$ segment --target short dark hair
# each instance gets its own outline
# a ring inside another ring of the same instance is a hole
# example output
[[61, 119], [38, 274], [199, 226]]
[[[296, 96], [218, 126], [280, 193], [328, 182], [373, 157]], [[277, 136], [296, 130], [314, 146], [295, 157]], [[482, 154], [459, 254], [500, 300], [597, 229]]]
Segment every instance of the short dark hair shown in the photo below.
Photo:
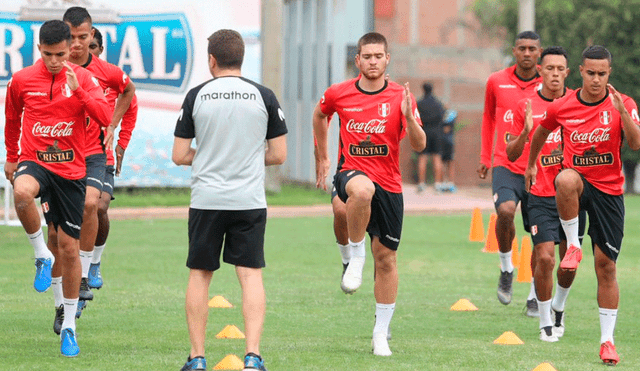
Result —
[[599, 45], [593, 45], [584, 49], [582, 54], [582, 58], [583, 64], [585, 59], [600, 59], [598, 60], [607, 59], [610, 65], [612, 61], [612, 56], [610, 52], [603, 46]]
[[536, 32], [532, 31], [524, 31], [517, 34], [515, 41], [522, 40], [520, 39], [539, 40], [540, 42], [540, 37]]
[[77, 7], [71, 7], [66, 10], [63, 16], [63, 21], [67, 22], [74, 27], [79, 27], [82, 23], [87, 22], [92, 26], [92, 19], [89, 13], [86, 8], [75, 6]]
[[566, 50], [561, 46], [551, 46], [546, 48], [541, 52], [540, 59], [541, 63], [542, 61], [546, 55], [560, 55], [564, 56], [568, 63], [568, 54]]
[[212, 34], [208, 39], [208, 54], [212, 55], [216, 60], [218, 66], [223, 69], [234, 68], [241, 68], [243, 61], [245, 49], [242, 37], [237, 31], [229, 29], [221, 29]]
[[96, 40], [98, 47], [102, 48], [103, 46], [103, 37], [101, 33], [97, 28], [93, 27], [92, 26], [92, 30], [94, 31], [94, 37]]
[[388, 45], [386, 38], [382, 34], [375, 32], [371, 32], [364, 35], [358, 40], [357, 49], [357, 53], [360, 55], [362, 46], [370, 44], [383, 44], [385, 52], [386, 54]]
[[426, 82], [424, 83], [423, 83], [422, 87], [425, 95], [429, 95], [432, 93], [433, 87], [431, 83], [427, 82]]
[[64, 41], [71, 42], [72, 38], [69, 26], [65, 22], [58, 20], [50, 20], [43, 23], [41, 27], [39, 33], [39, 43], [45, 45], [52, 45], [57, 44]]

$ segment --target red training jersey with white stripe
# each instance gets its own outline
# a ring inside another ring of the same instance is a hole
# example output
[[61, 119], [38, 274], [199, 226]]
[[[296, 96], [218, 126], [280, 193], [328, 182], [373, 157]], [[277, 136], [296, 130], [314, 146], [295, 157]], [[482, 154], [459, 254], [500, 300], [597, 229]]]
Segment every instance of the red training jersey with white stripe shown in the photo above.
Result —
[[[506, 152], [506, 146], [508, 142], [508, 136], [512, 132], [513, 114], [518, 102], [531, 94], [542, 81], [540, 75], [528, 81], [521, 80], [515, 73], [516, 65], [496, 72], [489, 76], [486, 86], [485, 95], [485, 102], [481, 132], [481, 163], [488, 168], [502, 166], [517, 174], [524, 174], [527, 164], [528, 152], [524, 153], [517, 161], [511, 162], [508, 158]], [[494, 137], [497, 131], [497, 137], [494, 150]]]
[[[363, 172], [373, 181], [389, 192], [396, 193], [402, 193], [402, 182], [399, 164], [400, 142], [406, 132], [406, 119], [401, 111], [402, 96], [404, 87], [391, 81], [386, 81], [383, 88], [375, 92], [366, 92], [358, 87], [359, 77], [341, 83], [335, 84], [328, 88], [319, 102], [321, 111], [325, 114], [330, 116], [337, 112], [340, 128], [340, 141], [338, 171], [347, 170], [358, 170]], [[412, 95], [412, 110], [417, 121], [421, 124], [417, 110], [416, 101]]]
[[[131, 138], [133, 129], [134, 129], [136, 124], [138, 111], [137, 96], [134, 95], [129, 107], [123, 116], [120, 125], [120, 129], [118, 133], [118, 139], [117, 144], [121, 147], [126, 150]], [[111, 165], [112, 167], [115, 163], [114, 156], [114, 151], [107, 151], [107, 160], [106, 165]], [[112, 90], [108, 95], [113, 95], [117, 98], [119, 94]]]
[[[72, 180], [81, 179], [86, 175], [85, 152], [85, 139], [87, 127], [110, 124], [111, 112], [98, 81], [86, 70], [74, 64], [68, 63], [77, 76], [79, 86], [74, 92], [68, 87], [65, 67], [54, 76], [48, 71], [41, 58], [36, 63], [15, 73], [7, 86], [5, 106], [6, 123], [5, 128], [5, 140], [8, 162], [33, 161], [61, 177]], [[91, 117], [91, 122], [87, 123], [86, 116]]]
[[[95, 57], [89, 52], [89, 58], [86, 64], [82, 66], [91, 72], [97, 78], [101, 85], [105, 96], [110, 106], [112, 114], [115, 106], [115, 102], [118, 95], [122, 93], [129, 82], [129, 76], [118, 67], [99, 58]], [[104, 141], [104, 131], [97, 126], [95, 125], [89, 127], [87, 135], [87, 143], [86, 156], [102, 153], [105, 153], [103, 139]], [[113, 95], [111, 91], [117, 92]]]
[[[536, 161], [537, 171], [535, 182], [530, 189], [530, 193], [542, 197], [548, 197], [555, 196], [555, 189], [554, 182], [555, 178], [562, 168], [561, 164], [562, 160], [562, 138], [560, 132], [560, 128], [556, 128], [547, 138]], [[523, 155], [530, 153], [530, 142], [536, 129], [546, 114], [548, 106], [554, 101], [542, 95], [540, 90], [536, 90], [532, 96], [521, 100], [518, 104], [518, 106], [514, 113], [513, 134], [516, 136], [520, 135], [524, 127], [526, 105], [527, 101], [531, 100], [533, 125], [523, 151]], [[565, 95], [573, 91], [569, 89], [565, 89]], [[528, 155], [524, 157], [528, 160]]]
[[[622, 171], [621, 150], [623, 135], [623, 125], [620, 113], [613, 105], [608, 88], [605, 96], [601, 101], [593, 103], [584, 102], [580, 97], [580, 89], [550, 104], [547, 111], [547, 117], [539, 124], [551, 131], [560, 126], [564, 144], [563, 159], [563, 167], [575, 169], [591, 184], [601, 191], [611, 195], [623, 195], [624, 176]], [[637, 106], [634, 100], [625, 95], [621, 94], [625, 107], [629, 112], [635, 124], [639, 125]]]

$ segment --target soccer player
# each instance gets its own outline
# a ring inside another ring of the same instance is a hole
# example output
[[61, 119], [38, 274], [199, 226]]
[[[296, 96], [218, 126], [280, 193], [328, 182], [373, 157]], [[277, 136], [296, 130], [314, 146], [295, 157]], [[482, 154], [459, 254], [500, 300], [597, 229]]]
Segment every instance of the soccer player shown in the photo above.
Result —
[[589, 234], [591, 238], [595, 269], [598, 284], [597, 297], [601, 329], [600, 359], [606, 364], [616, 365], [619, 361], [613, 338], [619, 300], [619, 291], [616, 275], [616, 262], [622, 243], [624, 224], [623, 176], [620, 154], [622, 142], [625, 138], [632, 150], [640, 150], [640, 130], [637, 106], [633, 99], [616, 91], [608, 82], [611, 71], [611, 55], [607, 49], [596, 44], [583, 50], [580, 71], [583, 82], [582, 87], [549, 105], [546, 116], [534, 132], [525, 178], [529, 185], [535, 178], [536, 160], [545, 140], [552, 131], [559, 127], [564, 140], [563, 169], [555, 179], [557, 209], [563, 229], [566, 234], [568, 249], [559, 267], [576, 271], [582, 255], [578, 229], [578, 211], [584, 209], [589, 216]]
[[[103, 184], [103, 189], [100, 196], [97, 213], [98, 217], [98, 227], [96, 240], [88, 273], [87, 281], [89, 288], [101, 289], [103, 281], [101, 273], [101, 257], [105, 247], [110, 227], [110, 223], [108, 215], [108, 209], [113, 198], [114, 184], [114, 177], [120, 175], [122, 165], [125, 151], [131, 138], [132, 132], [135, 127], [138, 112], [137, 97], [134, 95], [131, 103], [122, 117], [116, 148], [115, 146], [116, 158], [114, 162], [113, 151], [107, 150], [105, 155], [107, 155], [105, 176]], [[89, 50], [95, 57], [99, 57], [104, 50], [102, 34], [93, 26], [94, 36], [89, 45]], [[117, 90], [112, 89], [108, 89], [107, 100], [112, 103], [118, 98], [119, 94]]]
[[[528, 96], [541, 81], [536, 69], [536, 65], [541, 51], [539, 36], [534, 32], [526, 31], [518, 34], [513, 49], [516, 64], [503, 70], [493, 73], [487, 81], [485, 95], [485, 105], [483, 115], [481, 134], [482, 139], [480, 164], [477, 171], [480, 178], [485, 180], [488, 170], [492, 167], [492, 188], [494, 204], [497, 214], [495, 229], [499, 250], [501, 269], [497, 292], [498, 301], [507, 306], [511, 301], [512, 295], [513, 266], [511, 256], [512, 242], [515, 236], [515, 227], [514, 220], [517, 206], [520, 202], [525, 230], [529, 231], [528, 219], [526, 211], [527, 195], [524, 189], [524, 174], [527, 155], [515, 162], [508, 161], [506, 150], [506, 145], [512, 129], [513, 113], [519, 101]], [[530, 292], [527, 302], [527, 312], [533, 316], [537, 311], [537, 303], [535, 299], [535, 287], [532, 279]], [[495, 147], [493, 141], [497, 131]]]
[[72, 358], [79, 353], [75, 332], [75, 313], [77, 308], [81, 275], [79, 256], [79, 241], [85, 192], [85, 138], [87, 127], [86, 116], [91, 117], [88, 126], [109, 125], [111, 112], [98, 81], [85, 69], [67, 62], [70, 53], [71, 37], [70, 29], [63, 21], [46, 21], [40, 28], [38, 47], [42, 58], [33, 65], [16, 72], [7, 87], [5, 110], [6, 119], [5, 136], [7, 159], [5, 166], [5, 176], [13, 183], [16, 212], [25, 230], [30, 237], [40, 229], [40, 218], [35, 205], [35, 198], [46, 193], [50, 197], [42, 205], [50, 230], [55, 229], [57, 233], [57, 242], [52, 252], [55, 257], [54, 264], [59, 268], [64, 279], [62, 283], [64, 320], [61, 326], [61, 354]]
[[[208, 309], [208, 290], [213, 274], [220, 266], [219, 258], [222, 252], [224, 262], [234, 265], [241, 285], [246, 341], [245, 370], [266, 370], [259, 348], [265, 313], [266, 302], [262, 278], [262, 269], [265, 265], [264, 256], [264, 238], [266, 219], [266, 203], [264, 186], [265, 166], [282, 164], [286, 157], [286, 128], [284, 115], [274, 94], [271, 90], [241, 76], [241, 68], [244, 56], [244, 43], [239, 33], [233, 30], [222, 29], [208, 37], [209, 69], [214, 78], [190, 90], [185, 98], [176, 126], [172, 159], [175, 164], [192, 166], [191, 203], [189, 213], [189, 250], [187, 265], [190, 269], [186, 298], [186, 313], [191, 345], [189, 357], [182, 370], [207, 370], [204, 350]], [[190, 147], [194, 137], [198, 148]]]
[[373, 332], [373, 354], [383, 356], [391, 356], [386, 334], [394, 311], [398, 284], [396, 253], [400, 240], [403, 214], [402, 183], [399, 167], [399, 143], [407, 132], [413, 150], [420, 151], [425, 147], [426, 141], [415, 103], [407, 83], [404, 87], [385, 79], [385, 71], [390, 59], [385, 36], [372, 32], [360, 37], [355, 63], [361, 73], [359, 77], [328, 87], [313, 113], [313, 124], [318, 144], [317, 178], [316, 186], [326, 190], [326, 180], [330, 166], [327, 144], [327, 118], [337, 112], [340, 122], [340, 158], [334, 183], [338, 196], [346, 204], [348, 236], [351, 258], [340, 285], [346, 293], [354, 293], [362, 283], [362, 272], [365, 260], [365, 233], [369, 232], [375, 265], [375, 278], [376, 320]]
[[[539, 309], [540, 339], [549, 342], [554, 342], [564, 335], [564, 308], [570, 288], [575, 276], [575, 272], [558, 267], [556, 293], [552, 303], [553, 279], [552, 275], [555, 264], [554, 249], [555, 244], [559, 244], [560, 258], [564, 256], [566, 249], [566, 240], [559, 221], [555, 198], [554, 178], [561, 171], [562, 151], [562, 138], [559, 127], [548, 136], [537, 160], [535, 183], [529, 190], [527, 210], [531, 227], [531, 234], [534, 245], [535, 270], [533, 273]], [[541, 87], [530, 97], [520, 101], [514, 113], [513, 131], [514, 135], [505, 148], [510, 161], [516, 161], [523, 153], [527, 153], [531, 137], [541, 120], [545, 117], [547, 108], [553, 101], [572, 91], [564, 86], [564, 82], [569, 72], [566, 50], [558, 45], [543, 49], [537, 69], [543, 80]], [[582, 213], [581, 231], [584, 231], [584, 213]], [[552, 309], [555, 314], [555, 323], [552, 319]]]

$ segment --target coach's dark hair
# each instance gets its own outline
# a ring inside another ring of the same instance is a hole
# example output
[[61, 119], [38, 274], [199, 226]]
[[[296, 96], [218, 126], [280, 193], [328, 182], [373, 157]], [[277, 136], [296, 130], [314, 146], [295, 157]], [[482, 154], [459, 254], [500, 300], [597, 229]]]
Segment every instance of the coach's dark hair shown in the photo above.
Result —
[[208, 54], [212, 55], [216, 60], [218, 67], [224, 69], [241, 68], [243, 61], [245, 49], [244, 42], [241, 35], [237, 31], [229, 29], [221, 29], [212, 34], [208, 39]]
[[68, 22], [71, 26], [76, 27], [80, 26], [82, 23], [87, 22], [92, 26], [92, 19], [89, 13], [86, 8], [75, 6], [77, 7], [71, 7], [66, 10], [63, 16], [63, 21]]
[[536, 32], [532, 31], [525, 31], [518, 33], [516, 37], [516, 41], [519, 40], [523, 39], [536, 40], [540, 41], [541, 40], [539, 35]]
[[58, 20], [49, 20], [44, 23], [40, 28], [39, 33], [39, 43], [45, 45], [52, 45], [57, 44], [64, 41], [71, 42], [72, 38], [69, 26], [65, 22]]
[[375, 32], [371, 32], [364, 35], [358, 40], [357, 49], [358, 54], [360, 54], [362, 46], [369, 44], [383, 44], [385, 53], [387, 52], [388, 44], [386, 38], [382, 34]]
[[541, 52], [540, 59], [541, 63], [542, 61], [546, 55], [560, 55], [564, 56], [568, 64], [568, 54], [566, 50], [561, 46], [551, 46], [546, 48]]
[[424, 83], [423, 83], [422, 87], [425, 95], [429, 95], [432, 93], [433, 87], [431, 83], [427, 82], [426, 82]]
[[94, 31], [94, 37], [96, 40], [98, 47], [101, 48], [103, 47], [103, 38], [102, 34], [97, 28], [93, 27], [92, 26], [92, 30]]
[[612, 56], [610, 52], [603, 46], [599, 45], [588, 46], [582, 53], [582, 58], [583, 64], [585, 59], [607, 59], [610, 65], [612, 61]]

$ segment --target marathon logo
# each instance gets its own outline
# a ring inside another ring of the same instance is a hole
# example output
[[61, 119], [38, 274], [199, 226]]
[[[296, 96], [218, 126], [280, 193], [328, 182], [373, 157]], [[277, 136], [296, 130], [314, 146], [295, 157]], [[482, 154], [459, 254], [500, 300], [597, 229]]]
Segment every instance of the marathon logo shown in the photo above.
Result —
[[230, 92], [217, 92], [205, 94], [202, 94], [201, 101], [222, 99], [227, 100], [256, 100], [257, 98], [256, 94], [252, 93], [245, 93], [247, 92], [242, 93], [237, 91]]

